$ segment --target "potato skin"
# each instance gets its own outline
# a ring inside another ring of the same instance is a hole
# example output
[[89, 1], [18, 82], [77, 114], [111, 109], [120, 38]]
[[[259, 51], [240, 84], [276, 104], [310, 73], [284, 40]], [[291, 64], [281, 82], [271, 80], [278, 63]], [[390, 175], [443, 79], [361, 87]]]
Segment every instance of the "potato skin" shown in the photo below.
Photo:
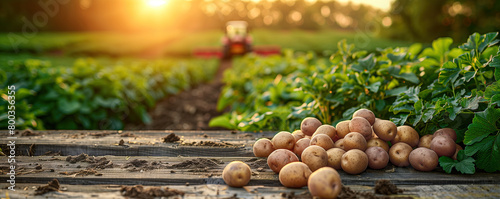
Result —
[[319, 169], [311, 174], [308, 181], [308, 187], [309, 191], [313, 197], [328, 199], [332, 199], [336, 198], [340, 193], [342, 189], [342, 184], [340, 176], [336, 170], [332, 168], [328, 167], [324, 167]]
[[373, 130], [376, 135], [382, 140], [387, 141], [393, 141], [397, 134], [397, 127], [392, 121], [386, 120], [377, 119], [373, 125]]
[[325, 134], [329, 136], [333, 142], [334, 142], [339, 139], [337, 135], [337, 130], [331, 125], [325, 124], [318, 127], [318, 128], [314, 133], [312, 136], [313, 137], [318, 134]]
[[350, 131], [351, 132], [349, 128], [349, 126], [350, 120], [345, 120], [347, 121], [342, 121], [337, 124], [336, 126], [337, 134], [339, 138], [344, 138], [346, 134], [347, 135]]
[[452, 158], [452, 159], [457, 160], [457, 156], [459, 151], [464, 149], [460, 146], [461, 145], [456, 144], [456, 151]]
[[418, 147], [423, 147], [431, 149], [430, 148], [430, 144], [433, 138], [433, 135], [425, 135], [421, 137], [419, 142]]
[[365, 138], [360, 133], [356, 132], [351, 132], [345, 136], [344, 139], [343, 143], [344, 145], [344, 150], [347, 151], [354, 149], [358, 149], [362, 151], [365, 151], [367, 147], [367, 143]]
[[389, 152], [390, 162], [394, 165], [400, 167], [405, 167], [410, 165], [409, 159], [409, 155], [413, 149], [412, 148], [411, 146], [406, 143], [402, 142], [400, 142], [395, 144], [390, 148]]
[[365, 137], [366, 140], [369, 140], [372, 136], [372, 128], [369, 122], [365, 118], [361, 117], [356, 117], [350, 120], [349, 127], [350, 132], [357, 132], [361, 134]]
[[368, 148], [371, 147], [377, 146], [383, 148], [387, 153], [389, 150], [389, 146], [386, 141], [384, 141], [378, 138], [373, 138], [367, 141], [367, 146]]
[[457, 136], [455, 130], [451, 128], [444, 128], [440, 129], [435, 132], [434, 131], [433, 138], [437, 136], [447, 136], [453, 140], [454, 141], [458, 140], [457, 139]]
[[286, 149], [277, 149], [269, 155], [267, 161], [269, 168], [275, 172], [275, 173], [279, 173], [282, 168], [287, 164], [293, 162], [298, 162], [299, 160], [297, 156], [291, 151]]
[[271, 141], [275, 149], [284, 149], [293, 150], [294, 145], [295, 143], [295, 139], [293, 135], [289, 132], [285, 131], [281, 131], [274, 136]]
[[300, 130], [296, 130], [292, 132], [293, 137], [294, 135], [295, 141], [296, 142], [300, 139], [305, 137], [305, 133], [304, 135], [303, 132]]
[[256, 157], [267, 157], [275, 150], [271, 140], [270, 140], [266, 138], [264, 138], [257, 140], [253, 145], [253, 152]]
[[316, 145], [321, 147], [326, 150], [327, 150], [334, 147], [334, 143], [330, 137], [328, 135], [324, 134], [318, 134], [314, 136], [313, 136], [310, 142], [310, 145]]
[[312, 172], [306, 164], [301, 162], [293, 162], [284, 166], [281, 170], [279, 174], [279, 180], [282, 185], [289, 188], [300, 188], [306, 186], [307, 186], [308, 179]]
[[403, 142], [406, 143], [412, 147], [412, 148], [417, 147], [420, 139], [419, 135], [417, 131], [411, 127], [406, 125], [401, 126], [397, 127], [397, 134], [393, 141], [393, 143]]
[[430, 149], [431, 149], [436, 152], [439, 157], [443, 156], [452, 157], [456, 151], [456, 144], [450, 137], [446, 136], [437, 136], [433, 138], [430, 145]]
[[299, 140], [298, 140], [294, 146], [294, 148], [293, 152], [299, 157], [301, 157], [302, 153], [310, 144], [311, 139], [307, 138], [303, 138]]
[[246, 185], [247, 185], [250, 180], [251, 176], [251, 170], [249, 166], [243, 162], [239, 161], [234, 161], [230, 163], [223, 169], [222, 176], [224, 181], [228, 186], [235, 187], [242, 187]]
[[334, 145], [334, 148], [339, 148], [345, 150], [344, 144], [344, 140], [343, 138], [338, 140], [337, 140]]
[[358, 174], [364, 172], [368, 166], [368, 156], [362, 151], [358, 149], [353, 149], [348, 151], [342, 155], [341, 166], [343, 170], [347, 173], [352, 174]]
[[419, 147], [411, 152], [409, 156], [409, 159], [410, 163], [414, 169], [421, 171], [431, 171], [435, 169], [438, 166], [439, 162], [439, 158], [437, 154], [433, 150], [423, 147]]
[[375, 147], [370, 147], [364, 152], [367, 154], [368, 158], [368, 166], [373, 169], [382, 169], [386, 167], [389, 161], [389, 157], [388, 152], [383, 149], [382, 147], [374, 146]]
[[327, 166], [331, 167], [337, 170], [338, 170], [342, 169], [341, 164], [342, 155], [346, 152], [342, 149], [338, 148], [332, 148], [327, 151], [328, 161], [328, 162]]
[[301, 157], [302, 162], [306, 164], [312, 170], [310, 171], [315, 171], [319, 169], [328, 165], [328, 156], [326, 152], [326, 150], [319, 146], [315, 145], [311, 145], [304, 150]]
[[321, 120], [320, 122], [317, 118], [311, 117], [307, 117], [303, 119], [301, 123], [301, 130], [305, 135], [309, 135], [310, 136], [316, 131], [318, 127], [322, 125]]
[[371, 125], [373, 125], [375, 122], [375, 118], [376, 118], [374, 114], [371, 110], [367, 109], [360, 109], [353, 113], [353, 118], [356, 117], [362, 117], [366, 119], [370, 124]]

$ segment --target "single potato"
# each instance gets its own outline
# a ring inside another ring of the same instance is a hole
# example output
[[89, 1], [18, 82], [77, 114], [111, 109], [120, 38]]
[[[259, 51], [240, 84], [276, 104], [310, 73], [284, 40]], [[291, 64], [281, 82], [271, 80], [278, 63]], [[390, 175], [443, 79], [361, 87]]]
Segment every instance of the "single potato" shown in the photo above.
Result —
[[271, 140], [270, 140], [266, 138], [264, 138], [257, 140], [253, 145], [253, 152], [256, 157], [267, 157], [275, 150]]
[[366, 140], [368, 140], [371, 138], [372, 134], [372, 128], [369, 122], [365, 118], [361, 117], [356, 117], [350, 120], [349, 127], [350, 132], [357, 132], [361, 134], [365, 137]]
[[418, 147], [423, 147], [431, 149], [430, 148], [430, 144], [433, 138], [433, 135], [425, 135], [421, 137], [419, 142]]
[[420, 139], [418, 132], [410, 126], [404, 125], [405, 126], [401, 126], [397, 127], [397, 134], [392, 143], [404, 142], [411, 146], [412, 148], [417, 147]]
[[329, 136], [332, 140], [334, 142], [339, 139], [337, 135], [337, 130], [333, 126], [326, 124], [319, 126], [318, 128], [312, 136], [313, 137], [318, 134], [324, 134]]
[[461, 145], [456, 144], [456, 151], [452, 158], [452, 159], [457, 160], [457, 156], [459, 151], [464, 149], [460, 146]]
[[301, 157], [302, 162], [303, 162], [312, 170], [310, 171], [315, 171], [319, 169], [328, 165], [328, 156], [326, 152], [326, 150], [319, 146], [313, 145], [311, 145], [304, 150]]
[[387, 142], [382, 140], [378, 138], [373, 138], [367, 141], [367, 148], [377, 146], [383, 148], [387, 153], [389, 150], [389, 146]]
[[294, 146], [294, 148], [293, 152], [299, 157], [301, 157], [302, 154], [305, 149], [306, 148], [311, 145], [310, 144], [311, 139], [307, 138], [303, 138], [299, 140], [298, 140]]
[[274, 136], [271, 141], [275, 149], [284, 149], [293, 150], [295, 142], [295, 139], [293, 135], [289, 132], [285, 131], [281, 131]]
[[457, 136], [455, 130], [451, 128], [444, 128], [437, 130], [433, 135], [433, 137], [440, 136], [440, 135], [444, 136], [448, 136], [450, 138], [454, 141], [458, 140], [457, 139]]
[[350, 120], [345, 120], [347, 121], [342, 121], [337, 124], [336, 126], [337, 134], [339, 138], [344, 138], [346, 134], [347, 135], [350, 131], [351, 132], [349, 128], [349, 126]]
[[312, 172], [306, 164], [301, 162], [293, 162], [284, 166], [281, 170], [279, 174], [279, 180], [282, 185], [289, 188], [300, 188], [306, 186], [307, 186], [309, 176], [313, 173]]
[[450, 137], [446, 136], [437, 136], [433, 138], [430, 145], [430, 149], [431, 149], [436, 152], [439, 157], [444, 156], [451, 157], [455, 154], [456, 150], [456, 144]]
[[332, 148], [327, 151], [328, 161], [328, 162], [327, 166], [331, 167], [337, 170], [342, 169], [341, 165], [341, 161], [342, 155], [346, 152], [342, 149], [338, 148]]
[[397, 127], [392, 121], [386, 120], [377, 119], [373, 125], [373, 130], [378, 137], [382, 140], [387, 141], [393, 141], [397, 134]]
[[310, 145], [316, 145], [321, 147], [327, 150], [334, 147], [334, 143], [330, 137], [328, 135], [324, 134], [318, 134], [314, 136], [313, 136], [310, 142]]
[[342, 155], [341, 166], [343, 170], [347, 173], [352, 174], [358, 174], [364, 172], [368, 166], [368, 156], [362, 151], [358, 149], [353, 149], [348, 151]]
[[305, 137], [305, 133], [304, 135], [303, 132], [300, 130], [296, 130], [292, 132], [293, 137], [294, 135], [295, 141], [296, 142], [300, 139]]
[[334, 148], [339, 148], [345, 150], [344, 145], [344, 140], [343, 138], [338, 140], [337, 140], [334, 145]]
[[439, 162], [439, 158], [437, 154], [432, 150], [428, 148], [424, 147], [420, 147], [416, 149], [415, 149], [410, 153], [409, 158], [410, 163], [413, 168], [420, 171], [431, 171], [433, 170], [438, 166]]
[[246, 185], [247, 185], [250, 180], [251, 176], [251, 170], [249, 166], [243, 162], [239, 161], [234, 161], [230, 163], [223, 169], [222, 176], [224, 181], [228, 186], [235, 187], [242, 187]]
[[376, 146], [372, 147], [369, 147], [365, 152], [368, 157], [368, 166], [373, 169], [382, 169], [386, 167], [389, 161], [389, 156], [388, 152], [383, 149], [383, 148]]
[[360, 109], [353, 113], [353, 118], [358, 117], [362, 117], [366, 119], [370, 124], [371, 125], [373, 125], [375, 122], [375, 118], [376, 118], [374, 114], [371, 110], [367, 109]]
[[293, 162], [298, 162], [299, 160], [297, 156], [291, 151], [286, 149], [277, 149], [269, 155], [267, 161], [268, 166], [276, 173], [279, 173], [282, 168], [287, 164]]
[[318, 127], [322, 125], [321, 121], [316, 118], [312, 117], [306, 117], [306, 118], [302, 120], [301, 125], [301, 130], [305, 135], [309, 135], [310, 136], [316, 131]]
[[332, 168], [328, 167], [324, 167], [319, 169], [311, 174], [308, 181], [308, 187], [309, 191], [313, 197], [325, 199], [332, 199], [336, 198], [340, 193], [342, 189], [342, 184], [340, 176], [336, 170]]
[[345, 136], [343, 140], [344, 150], [347, 151], [351, 150], [352, 149], [358, 149], [362, 151], [365, 151], [367, 147], [367, 143], [365, 137], [363, 137], [363, 135], [357, 132], [351, 132]]
[[409, 155], [413, 149], [412, 148], [411, 146], [406, 143], [402, 142], [400, 142], [395, 144], [390, 148], [389, 152], [390, 162], [394, 165], [400, 167], [405, 167], [410, 165], [409, 159]]

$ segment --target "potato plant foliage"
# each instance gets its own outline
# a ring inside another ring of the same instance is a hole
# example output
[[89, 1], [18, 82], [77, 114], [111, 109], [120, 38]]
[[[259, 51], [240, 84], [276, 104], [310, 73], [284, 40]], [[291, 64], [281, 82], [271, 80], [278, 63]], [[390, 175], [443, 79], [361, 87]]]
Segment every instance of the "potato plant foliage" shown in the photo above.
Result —
[[193, 85], [212, 79], [218, 67], [218, 60], [160, 60], [152, 61], [123, 59], [109, 64], [106, 60], [86, 59], [76, 59], [72, 66], [53, 66], [50, 60], [28, 59], [20, 61], [10, 61], [5, 65], [0, 65], [0, 91], [4, 99], [0, 100], [0, 128], [5, 129], [7, 124], [7, 107], [6, 94], [8, 85], [16, 85], [16, 124], [18, 129], [30, 128], [39, 129], [122, 129], [126, 121], [139, 121], [146, 123], [152, 121], [146, 110], [153, 106], [156, 101], [168, 95], [175, 94]]
[[434, 41], [430, 47], [424, 48], [418, 43], [410, 46], [381, 49], [371, 53], [356, 49], [354, 45], [342, 41], [338, 43], [337, 50], [327, 58], [319, 57], [312, 53], [295, 53], [291, 50], [285, 51], [282, 56], [260, 57], [250, 55], [234, 61], [233, 68], [225, 73], [224, 80], [226, 84], [219, 100], [219, 110], [229, 109], [229, 112], [212, 120], [211, 125], [247, 131], [299, 129], [301, 119], [309, 116], [319, 118], [323, 124], [334, 124], [351, 118], [354, 111], [364, 107], [373, 111], [378, 118], [390, 118], [397, 125], [409, 125], [414, 127], [421, 136], [434, 133], [438, 129], [446, 127], [455, 129], [458, 136], [457, 143], [465, 145], [465, 153], [461, 153], [457, 161], [441, 158], [440, 163], [448, 163], [445, 170], [449, 172], [454, 168], [464, 173], [475, 173], [474, 166], [489, 172], [500, 170], [500, 130], [499, 120], [500, 116], [500, 56], [498, 32], [483, 34], [473, 33], [466, 42], [456, 48], [451, 38], [440, 38]]

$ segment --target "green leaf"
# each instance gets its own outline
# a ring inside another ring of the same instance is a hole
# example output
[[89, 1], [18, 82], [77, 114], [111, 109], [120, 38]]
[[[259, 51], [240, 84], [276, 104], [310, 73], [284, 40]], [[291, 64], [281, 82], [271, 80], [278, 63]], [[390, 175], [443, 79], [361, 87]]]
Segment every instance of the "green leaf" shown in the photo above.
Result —
[[412, 83], [417, 84], [420, 82], [420, 81], [417, 76], [413, 73], [401, 73], [401, 74], [394, 76], [400, 78], [401, 78]]
[[387, 55], [387, 59], [388, 58], [393, 62], [398, 62], [402, 60], [406, 57], [406, 54], [400, 54], [396, 55], [391, 53], [388, 53]]
[[494, 136], [487, 136], [487, 137], [481, 140], [481, 141], [471, 145], [467, 145], [464, 150], [465, 151], [465, 155], [469, 156], [473, 156], [474, 155], [479, 151], [486, 151], [493, 146], [493, 145], [495, 138]]
[[490, 134], [495, 133], [499, 130], [496, 126], [496, 122], [500, 119], [500, 109], [497, 109], [490, 107], [485, 110], [486, 111], [476, 113], [472, 123], [468, 127], [468, 129], [465, 134], [464, 141], [465, 145], [471, 145], [479, 141]]
[[439, 158], [439, 164], [443, 169], [446, 173], [451, 173], [454, 166], [455, 166], [455, 162], [452, 158], [444, 156], [443, 156]]
[[57, 103], [58, 107], [58, 108], [62, 113], [69, 114], [76, 112], [81, 106], [81, 104], [76, 100], [69, 100], [64, 98], [60, 98]]
[[482, 36], [481, 37], [481, 41], [478, 47], [478, 51], [479, 53], [483, 52], [486, 48], [492, 45], [494, 45], [499, 41], [494, 39], [498, 36], [498, 32], [491, 32], [493, 33], [488, 33]]
[[494, 143], [486, 150], [479, 150], [477, 154], [477, 160], [476, 164], [478, 168], [485, 170], [487, 172], [491, 172], [500, 171], [500, 135], [495, 135], [497, 136], [489, 136], [494, 138]]
[[475, 166], [474, 164], [475, 160], [471, 157], [465, 156], [463, 150], [461, 150], [457, 156], [461, 157], [456, 159], [458, 160], [453, 160], [453, 159], [449, 157], [443, 156], [439, 158], [439, 163], [445, 172], [450, 173], [454, 167], [455, 169], [463, 174], [474, 174], [475, 172]]
[[491, 100], [493, 104], [494, 103], [497, 101], [492, 99], [494, 98], [492, 97], [500, 95], [500, 81], [496, 81], [496, 82], [492, 84], [487, 87], [484, 93], [484, 96], [486, 100]]
[[439, 75], [438, 82], [441, 84], [445, 85], [449, 83], [449, 82], [454, 83], [457, 79], [460, 73], [460, 70], [456, 64], [456, 63], [449, 61], [442, 66], [441, 71]]
[[235, 126], [231, 124], [230, 119], [231, 119], [230, 116], [232, 115], [228, 114], [223, 114], [225, 115], [218, 116], [210, 120], [209, 125], [211, 127], [222, 127], [228, 129], [233, 129], [237, 128]]
[[472, 33], [474, 34], [470, 35], [467, 41], [467, 42], [460, 46], [458, 47], [464, 50], [470, 51], [471, 50], [477, 50], [480, 42], [481, 37], [480, 34], [476, 33]]
[[[497, 55], [493, 57], [492, 60], [489, 65], [491, 66], [489, 67], [494, 67], [495, 69], [494, 75], [496, 80], [499, 81], [500, 81], [500, 55]], [[500, 52], [500, 47], [499, 50]]]
[[381, 85], [381, 82], [376, 82], [372, 84], [371, 84], [368, 86], [365, 87], [370, 90], [370, 91], [374, 93], [378, 92], [379, 89]]

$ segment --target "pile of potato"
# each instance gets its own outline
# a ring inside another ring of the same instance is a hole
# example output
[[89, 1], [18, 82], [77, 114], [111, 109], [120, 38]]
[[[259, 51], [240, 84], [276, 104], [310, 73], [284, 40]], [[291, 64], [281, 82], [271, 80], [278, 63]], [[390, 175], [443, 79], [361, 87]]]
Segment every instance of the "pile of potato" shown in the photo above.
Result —
[[457, 138], [454, 130], [450, 128], [440, 129], [432, 135], [427, 135], [420, 138], [418, 132], [410, 126], [396, 126], [393, 122], [376, 118], [373, 112], [367, 109], [360, 109], [354, 113], [351, 120], [339, 122], [336, 127], [326, 124], [322, 124], [318, 119], [311, 117], [305, 118], [301, 124], [301, 129], [293, 132], [282, 131], [276, 134], [271, 140], [264, 138], [257, 140], [253, 146], [253, 152], [256, 157], [268, 157], [267, 162], [270, 168], [279, 175], [280, 183], [287, 187], [296, 188], [307, 186], [312, 195], [322, 198], [328, 198], [335, 197], [340, 193], [342, 184], [337, 170], [341, 169], [350, 174], [359, 174], [365, 171], [368, 167], [372, 169], [384, 169], [390, 161], [393, 165], [400, 167], [410, 166], [420, 171], [430, 171], [438, 167], [438, 158], [443, 155], [456, 159], [457, 152], [463, 148], [455, 143]]

